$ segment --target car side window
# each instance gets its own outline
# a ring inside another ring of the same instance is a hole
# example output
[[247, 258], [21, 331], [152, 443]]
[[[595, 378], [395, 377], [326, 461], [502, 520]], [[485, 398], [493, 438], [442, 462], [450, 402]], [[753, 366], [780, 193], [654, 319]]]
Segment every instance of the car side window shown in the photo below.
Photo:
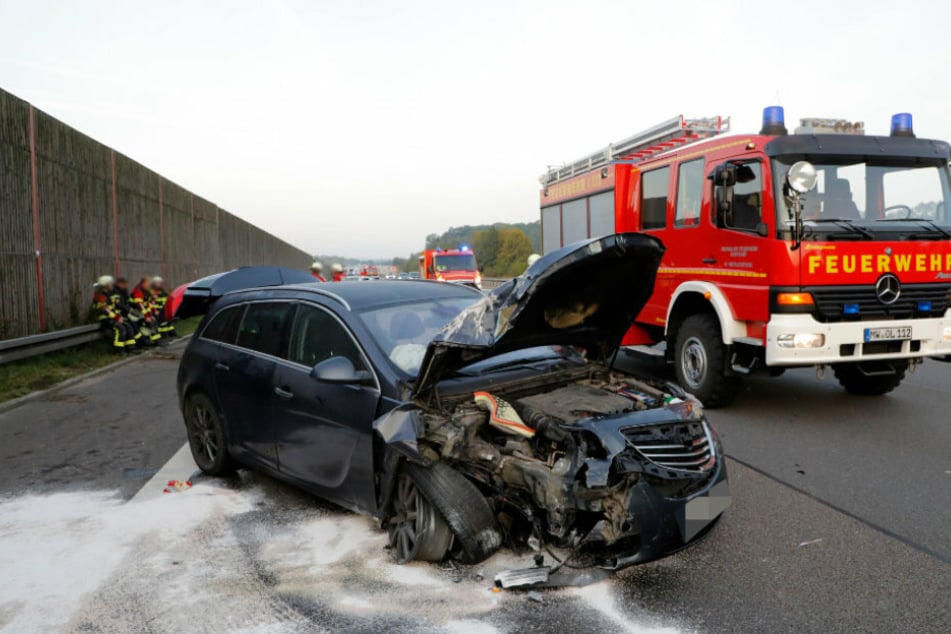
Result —
[[235, 342], [239, 327], [245, 308], [244, 304], [227, 308], [221, 311], [214, 316], [204, 330], [201, 336], [204, 338], [231, 344]]
[[289, 302], [275, 302], [273, 303], [255, 303], [249, 305], [239, 331], [237, 345], [252, 350], [275, 356], [281, 356], [284, 349], [284, 342], [287, 329], [287, 324], [293, 312], [294, 305]]
[[366, 366], [361, 353], [349, 332], [338, 320], [326, 310], [307, 304], [301, 304], [298, 309], [291, 335], [288, 359], [293, 362], [312, 367], [323, 361], [335, 357], [346, 357], [357, 370], [365, 370]]

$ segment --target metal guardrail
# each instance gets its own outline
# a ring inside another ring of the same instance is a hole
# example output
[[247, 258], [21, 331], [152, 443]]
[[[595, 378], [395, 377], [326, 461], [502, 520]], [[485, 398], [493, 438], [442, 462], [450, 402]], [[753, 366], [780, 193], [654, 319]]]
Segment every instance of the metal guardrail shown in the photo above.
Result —
[[499, 286], [508, 281], [511, 278], [482, 278], [482, 290], [490, 290], [495, 288]]
[[102, 338], [102, 334], [99, 325], [94, 324], [19, 338], [0, 341], [0, 364], [31, 357], [87, 343]]

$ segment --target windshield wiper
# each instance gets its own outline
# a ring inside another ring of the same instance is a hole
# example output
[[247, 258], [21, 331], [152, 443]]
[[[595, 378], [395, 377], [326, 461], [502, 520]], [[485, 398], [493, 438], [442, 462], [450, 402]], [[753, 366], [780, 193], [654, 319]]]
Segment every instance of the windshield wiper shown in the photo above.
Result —
[[946, 239], [951, 239], [951, 234], [933, 221], [925, 218], [884, 218], [876, 220], [876, 222], [915, 222], [924, 227], [939, 234]]
[[846, 229], [855, 233], [860, 234], [869, 239], [874, 239], [874, 235], [867, 230], [859, 226], [853, 224], [851, 220], [832, 218], [821, 218], [819, 219], [812, 219], [805, 221], [807, 222], [819, 224], [826, 223], [833, 223], [837, 226]]

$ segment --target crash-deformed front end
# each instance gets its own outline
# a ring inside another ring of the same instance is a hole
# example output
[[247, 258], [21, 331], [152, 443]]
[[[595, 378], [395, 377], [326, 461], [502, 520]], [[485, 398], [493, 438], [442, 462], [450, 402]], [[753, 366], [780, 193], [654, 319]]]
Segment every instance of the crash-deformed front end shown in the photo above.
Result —
[[569, 548], [573, 561], [614, 569], [670, 555], [701, 537], [730, 504], [725, 465], [718, 439], [699, 402], [674, 385], [639, 379], [613, 369], [614, 355], [625, 332], [650, 295], [664, 247], [653, 237], [637, 234], [618, 234], [572, 245], [546, 255], [521, 276], [496, 289], [457, 316], [428, 346], [409, 404], [374, 424], [386, 448], [422, 464], [443, 463], [475, 483], [490, 505], [508, 542]]
[[494, 510], [505, 535], [514, 543], [548, 544], [572, 550], [575, 560], [612, 570], [670, 555], [703, 536], [730, 503], [725, 466], [719, 442], [699, 403], [672, 385], [659, 387], [592, 364], [562, 370], [526, 384], [497, 385], [493, 391], [446, 399], [440, 412], [406, 407], [376, 422], [376, 428], [387, 445], [405, 457], [423, 463], [444, 462], [479, 485]]
[[[624, 448], [604, 459], [588, 461], [589, 469], [585, 483], [591, 493], [610, 483], [610, 477], [626, 482], [616, 495], [603, 499], [600, 505], [604, 516], [582, 540], [591, 552], [600, 554], [597, 563], [603, 567], [616, 569], [670, 555], [704, 536], [731, 502], [725, 463], [717, 434], [703, 415], [698, 402], [694, 401], [676, 404], [644, 414], [583, 421], [581, 426], [592, 431], [607, 446]], [[592, 477], [603, 473], [606, 469], [609, 480]]]

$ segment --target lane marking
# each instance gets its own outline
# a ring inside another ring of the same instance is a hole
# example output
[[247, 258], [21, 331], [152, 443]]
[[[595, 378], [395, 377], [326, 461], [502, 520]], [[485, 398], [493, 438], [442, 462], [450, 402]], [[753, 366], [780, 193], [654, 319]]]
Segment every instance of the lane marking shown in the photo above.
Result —
[[191, 480], [199, 470], [193, 458], [187, 441], [131, 499], [130, 503], [146, 501], [160, 497], [164, 495], [163, 491], [169, 480], [180, 480], [184, 481]]
[[823, 499], [817, 495], [790, 483], [754, 465], [727, 453], [726, 456], [735, 462], [747, 468], [776, 483], [802, 495], [867, 527], [901, 543], [910, 548], [944, 563], [951, 564], [951, 555], [945, 554], [917, 542], [912, 538], [875, 523], [829, 501]]

